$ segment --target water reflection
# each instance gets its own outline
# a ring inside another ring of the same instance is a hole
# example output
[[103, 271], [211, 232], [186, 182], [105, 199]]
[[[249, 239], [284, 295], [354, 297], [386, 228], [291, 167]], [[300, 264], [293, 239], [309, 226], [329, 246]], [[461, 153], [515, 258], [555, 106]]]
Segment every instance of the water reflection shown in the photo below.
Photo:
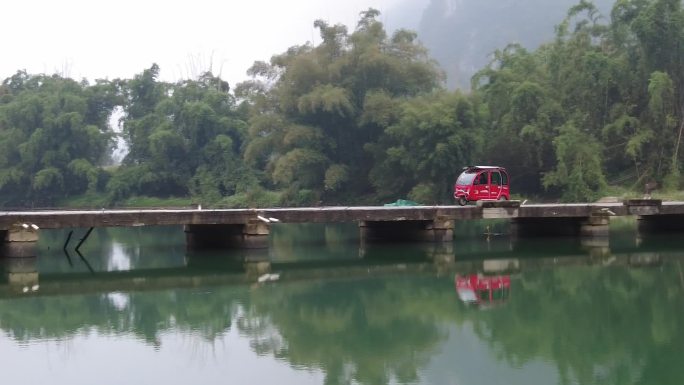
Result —
[[106, 267], [107, 271], [120, 270], [131, 270], [131, 258], [124, 248], [124, 245], [116, 241], [111, 242], [110, 252]]
[[481, 309], [485, 309], [505, 303], [510, 298], [510, 287], [511, 281], [509, 275], [485, 276], [481, 274], [458, 275], [455, 276], [455, 286], [460, 300], [465, 303], [474, 305]]
[[[683, 244], [669, 243], [590, 244], [569, 240], [515, 242], [507, 239], [447, 245], [363, 245], [363, 253], [344, 229], [317, 231], [317, 241], [305, 227], [300, 245], [296, 229], [289, 228], [276, 239], [270, 251], [186, 253], [181, 242], [155, 246], [143, 233], [123, 234], [96, 231], [82, 249], [96, 273], [91, 274], [74, 259], [72, 268], [57, 248], [43, 244], [46, 260], [33, 261], [33, 265], [5, 265], [6, 273], [41, 272], [37, 291], [9, 290], [25, 286], [0, 283], [0, 328], [7, 339], [0, 342], [0, 356], [9, 357], [10, 377], [20, 349], [33, 352], [36, 383], [50, 382], [50, 372], [57, 371], [65, 381], [75, 379], [59, 369], [42, 370], [40, 348], [57, 342], [91, 353], [100, 345], [111, 347], [122, 367], [133, 367], [135, 361], [150, 362], [149, 371], [161, 382], [180, 383], [188, 378], [163, 369], [185, 361], [199, 383], [260, 380], [282, 383], [348, 383], [371, 384], [410, 383], [512, 384], [547, 383], [606, 384], [643, 383], [682, 383], [684, 376], [679, 369], [684, 352], [684, 305]], [[88, 353], [63, 358], [87, 368], [94, 363]], [[279, 274], [278, 281], [258, 283], [258, 277], [266, 272]], [[252, 366], [233, 364], [237, 357], [249, 357]], [[135, 382], [134, 371], [118, 379]], [[279, 376], [257, 375], [268, 368]], [[163, 230], [152, 239], [171, 235]], [[220, 375], [228, 364], [232, 373]]]

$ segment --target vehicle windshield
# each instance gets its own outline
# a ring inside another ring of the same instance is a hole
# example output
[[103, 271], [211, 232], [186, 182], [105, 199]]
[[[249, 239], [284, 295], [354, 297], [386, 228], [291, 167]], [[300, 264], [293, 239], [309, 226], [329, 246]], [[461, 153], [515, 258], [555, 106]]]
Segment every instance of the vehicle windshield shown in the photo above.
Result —
[[466, 171], [461, 174], [458, 178], [456, 182], [457, 185], [468, 185], [472, 184], [473, 181], [476, 175], [477, 175], [476, 172], [470, 172]]

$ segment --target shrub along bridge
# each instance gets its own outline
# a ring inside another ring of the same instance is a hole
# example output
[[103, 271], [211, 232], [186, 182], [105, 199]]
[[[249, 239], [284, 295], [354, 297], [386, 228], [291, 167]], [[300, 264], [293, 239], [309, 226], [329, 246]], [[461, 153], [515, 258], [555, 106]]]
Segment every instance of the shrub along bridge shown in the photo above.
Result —
[[518, 236], [548, 236], [567, 235], [597, 237], [607, 237], [610, 216], [638, 215], [640, 231], [684, 230], [684, 202], [663, 202], [659, 200], [629, 200], [619, 203], [545, 204], [521, 205], [519, 201], [480, 201], [476, 206], [332, 207], [243, 209], [180, 209], [57, 211], [0, 211], [0, 256], [14, 258], [34, 255], [40, 229], [83, 228], [91, 227], [184, 225], [188, 249], [217, 248], [267, 248], [270, 228], [274, 223], [315, 223], [358, 222], [362, 241], [391, 240], [426, 242], [452, 242], [455, 222], [480, 219], [511, 219], [513, 233]]

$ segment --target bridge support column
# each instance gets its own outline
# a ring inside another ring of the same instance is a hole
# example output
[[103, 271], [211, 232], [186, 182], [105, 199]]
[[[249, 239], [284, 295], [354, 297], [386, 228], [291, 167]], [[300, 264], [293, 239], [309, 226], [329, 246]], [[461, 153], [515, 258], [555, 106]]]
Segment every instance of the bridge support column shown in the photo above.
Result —
[[593, 213], [590, 217], [585, 219], [582, 223], [580, 229], [580, 235], [585, 238], [603, 238], [607, 239], [609, 235], [609, 230], [610, 218], [608, 212], [596, 212], [598, 213]]
[[34, 228], [26, 224], [17, 224], [12, 226], [9, 230], [0, 231], [0, 256], [10, 258], [36, 257], [36, 247], [39, 237], [37, 228]]
[[684, 232], [684, 215], [678, 214], [661, 214], [662, 204], [662, 200], [652, 199], [635, 199], [622, 202], [627, 208], [629, 214], [638, 216], [637, 226], [638, 232], [641, 235], [675, 232]]
[[186, 247], [191, 250], [204, 249], [226, 249], [233, 248], [252, 249], [267, 248], [270, 231], [270, 226], [266, 223], [257, 220], [242, 224], [235, 224], [185, 225], [184, 230], [186, 234]]
[[36, 290], [38, 283], [37, 257], [36, 246], [39, 238], [38, 229], [24, 224], [18, 224], [13, 226], [8, 230], [0, 231], [0, 255], [8, 283], [12, 286], [27, 288], [27, 290]]
[[442, 218], [434, 220], [398, 221], [363, 221], [359, 223], [361, 242], [367, 242], [389, 241], [402, 242], [453, 242], [454, 221], [450, 219]]

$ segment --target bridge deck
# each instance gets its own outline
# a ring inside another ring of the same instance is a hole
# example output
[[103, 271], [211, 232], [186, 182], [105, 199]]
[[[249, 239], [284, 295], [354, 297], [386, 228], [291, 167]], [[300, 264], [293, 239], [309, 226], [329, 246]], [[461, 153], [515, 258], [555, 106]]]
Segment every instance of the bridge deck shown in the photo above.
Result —
[[0, 230], [6, 230], [18, 223], [34, 224], [42, 228], [146, 226], [197, 224], [242, 224], [255, 220], [259, 216], [267, 218], [275, 218], [282, 223], [324, 223], [370, 221], [393, 221], [445, 219], [462, 220], [500, 218], [570, 218], [587, 217], [602, 210], [615, 216], [636, 215], [647, 215], [684, 214], [684, 202], [665, 202], [656, 206], [643, 205], [631, 206], [621, 203], [532, 204], [517, 206], [512, 202], [492, 203], [492, 205], [476, 206], [410, 206], [400, 207], [378, 206], [282, 208], [246, 209], [154, 209], [132, 210], [78, 210], [6, 211], [0, 212]]

